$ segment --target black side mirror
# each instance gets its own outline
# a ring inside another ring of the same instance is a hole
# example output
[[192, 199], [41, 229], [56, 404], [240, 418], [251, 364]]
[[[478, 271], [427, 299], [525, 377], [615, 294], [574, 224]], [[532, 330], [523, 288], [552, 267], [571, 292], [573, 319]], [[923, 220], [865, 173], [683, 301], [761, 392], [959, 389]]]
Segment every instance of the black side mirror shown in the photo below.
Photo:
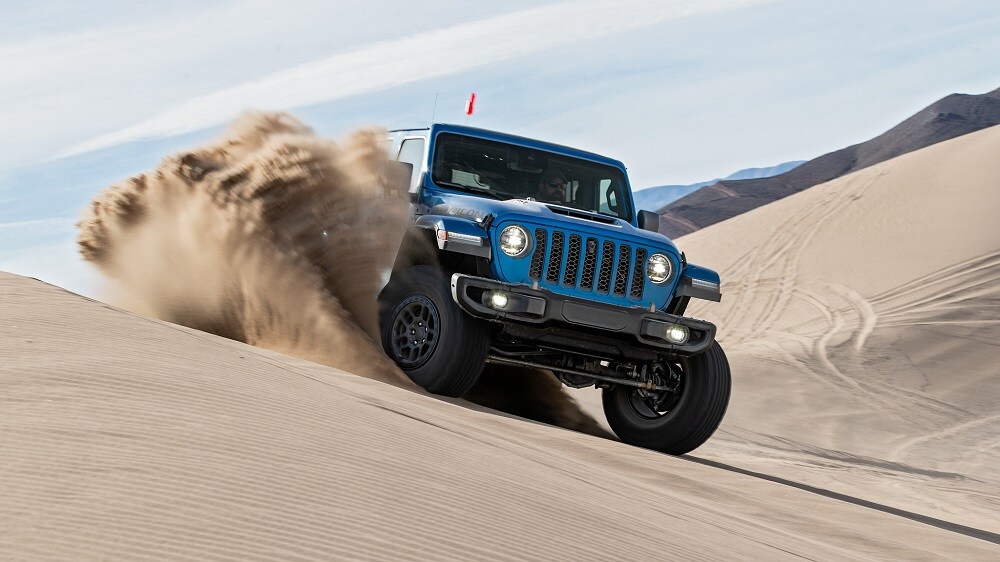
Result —
[[412, 184], [413, 168], [413, 164], [406, 162], [394, 161], [390, 161], [388, 168], [389, 179], [391, 187], [405, 190], [409, 190]]
[[414, 171], [414, 167], [412, 163], [397, 161], [390, 161], [388, 169], [390, 188], [395, 189], [404, 190], [408, 192], [408, 198], [411, 203], [415, 203], [419, 196], [419, 189], [415, 189], [413, 178]]
[[658, 232], [659, 222], [659, 216], [657, 213], [645, 210], [640, 210], [638, 213], [638, 226], [642, 229], [653, 232]]

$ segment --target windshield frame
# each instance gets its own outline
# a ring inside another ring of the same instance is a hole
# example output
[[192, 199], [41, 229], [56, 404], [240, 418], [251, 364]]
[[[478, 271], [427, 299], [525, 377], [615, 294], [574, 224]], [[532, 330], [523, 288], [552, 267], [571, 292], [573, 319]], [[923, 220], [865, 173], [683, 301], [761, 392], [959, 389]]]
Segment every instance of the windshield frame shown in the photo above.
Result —
[[[591, 159], [586, 152], [518, 137], [508, 138], [501, 134], [494, 136], [488, 134], [476, 135], [464, 130], [445, 129], [434, 132], [428, 156], [428, 182], [440, 189], [472, 194], [499, 199], [527, 199], [625, 221], [630, 223], [634, 221], [635, 213], [631, 189], [624, 167], [615, 161], [595, 155]], [[463, 142], [480, 143], [494, 151], [507, 151], [508, 159], [504, 164], [510, 177], [500, 177], [504, 182], [517, 180], [521, 182], [521, 189], [491, 189], [484, 180], [486, 174], [478, 174], [484, 170], [473, 168], [472, 172], [448, 166], [451, 178], [440, 177], [444, 160], [444, 149], [451, 148], [450, 142]], [[541, 161], [548, 162], [550, 158], [555, 166], [568, 168], [566, 176], [573, 176], [572, 170], [590, 172], [590, 178], [569, 179], [568, 188], [572, 190], [575, 198], [578, 192], [594, 204], [579, 204], [573, 201], [544, 201], [532, 196], [529, 183], [533, 181], [535, 186], [545, 173], [545, 168], [513, 167], [519, 156], [532, 153], [537, 154]], [[601, 211], [600, 177], [617, 184], [613, 192], [620, 199], [619, 210]], [[453, 181], [455, 172], [468, 173], [474, 185], [460, 186]]]

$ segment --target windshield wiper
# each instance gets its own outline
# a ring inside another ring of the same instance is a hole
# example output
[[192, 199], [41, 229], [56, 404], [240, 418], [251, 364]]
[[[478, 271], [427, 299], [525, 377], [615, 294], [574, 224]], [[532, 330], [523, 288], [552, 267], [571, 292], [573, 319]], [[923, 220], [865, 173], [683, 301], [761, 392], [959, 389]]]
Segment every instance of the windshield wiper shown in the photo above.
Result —
[[477, 194], [481, 194], [500, 200], [504, 200], [513, 197], [513, 195], [488, 189], [473, 186], [442, 181], [434, 181], [435, 184]]

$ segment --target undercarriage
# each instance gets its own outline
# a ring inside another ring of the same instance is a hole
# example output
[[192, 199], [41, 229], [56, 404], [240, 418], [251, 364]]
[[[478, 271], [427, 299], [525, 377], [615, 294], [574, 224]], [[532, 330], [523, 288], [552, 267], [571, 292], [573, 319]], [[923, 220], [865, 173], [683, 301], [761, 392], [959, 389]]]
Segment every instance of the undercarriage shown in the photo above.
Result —
[[671, 357], [618, 340], [597, 335], [585, 336], [576, 331], [563, 333], [558, 329], [548, 329], [506, 324], [495, 337], [486, 358], [487, 363], [542, 369], [551, 371], [565, 385], [575, 388], [596, 387], [602, 389], [611, 389], [617, 386], [633, 387], [635, 394], [655, 410], [668, 403], [671, 396], [680, 393], [683, 369], [680, 358]]

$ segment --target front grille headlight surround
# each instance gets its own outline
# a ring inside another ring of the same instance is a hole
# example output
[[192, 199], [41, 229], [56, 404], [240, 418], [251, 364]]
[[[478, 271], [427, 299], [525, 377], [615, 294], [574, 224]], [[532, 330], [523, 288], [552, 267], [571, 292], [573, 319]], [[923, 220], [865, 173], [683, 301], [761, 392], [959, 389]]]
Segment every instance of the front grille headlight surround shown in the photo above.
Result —
[[673, 265], [669, 257], [661, 253], [654, 253], [647, 259], [646, 270], [646, 274], [648, 279], [655, 284], [663, 284], [671, 279], [673, 272]]
[[526, 229], [518, 225], [511, 225], [502, 229], [499, 238], [499, 245], [504, 254], [511, 257], [522, 257], [528, 254], [531, 244], [531, 239], [529, 234]]

